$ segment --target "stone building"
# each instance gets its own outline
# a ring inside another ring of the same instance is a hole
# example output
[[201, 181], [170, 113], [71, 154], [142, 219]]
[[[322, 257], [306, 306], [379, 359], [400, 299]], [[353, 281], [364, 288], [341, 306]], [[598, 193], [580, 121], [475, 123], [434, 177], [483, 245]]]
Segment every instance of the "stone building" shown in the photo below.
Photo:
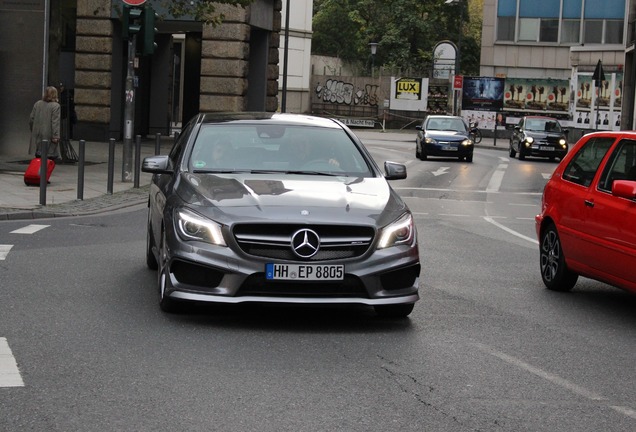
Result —
[[[44, 86], [62, 83], [73, 92], [77, 122], [73, 125], [71, 138], [100, 141], [122, 138], [123, 133], [128, 43], [122, 36], [121, 12], [124, 4], [122, 0], [0, 0], [0, 38], [5, 41], [0, 48], [0, 84], [4, 97], [0, 102], [0, 154], [25, 154], [28, 146], [28, 117], [34, 102], [40, 99]], [[156, 21], [156, 49], [152, 55], [136, 54], [134, 62], [135, 103], [134, 118], [134, 135], [172, 134], [199, 111], [275, 111], [279, 109], [284, 37], [281, 28], [284, 6], [282, 0], [256, 0], [246, 8], [218, 4], [216, 10], [225, 16], [220, 26], [205, 25], [188, 17], [175, 18], [169, 15], [158, 0], [147, 0], [146, 5], [152, 5], [161, 18]], [[301, 0], [291, 5], [287, 112], [305, 112], [309, 106], [309, 59], [311, 32], [312, 0]]]

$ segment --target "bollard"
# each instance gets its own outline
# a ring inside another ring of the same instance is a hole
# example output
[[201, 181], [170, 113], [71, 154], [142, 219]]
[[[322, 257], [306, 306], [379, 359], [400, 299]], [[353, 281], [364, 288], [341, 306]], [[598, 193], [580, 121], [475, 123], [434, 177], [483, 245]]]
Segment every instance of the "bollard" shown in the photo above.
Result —
[[115, 146], [115, 139], [110, 137], [109, 142], [109, 149], [108, 170], [107, 193], [113, 195], [114, 170], [114, 166]]
[[155, 155], [160, 155], [161, 151], [161, 134], [159, 133], [156, 134], [155, 149]]
[[85, 140], [79, 140], [78, 171], [78, 175], [77, 198], [79, 200], [83, 200], [84, 186], [85, 161]]
[[48, 152], [48, 140], [42, 140], [40, 150], [40, 198], [40, 205], [46, 206], [46, 192], [47, 182], [46, 177], [48, 165], [48, 160], [47, 156]]
[[135, 172], [134, 179], [134, 188], [139, 188], [140, 182], [140, 169], [141, 163], [140, 159], [141, 155], [141, 136], [136, 134], [135, 147], [135, 159], [134, 174]]

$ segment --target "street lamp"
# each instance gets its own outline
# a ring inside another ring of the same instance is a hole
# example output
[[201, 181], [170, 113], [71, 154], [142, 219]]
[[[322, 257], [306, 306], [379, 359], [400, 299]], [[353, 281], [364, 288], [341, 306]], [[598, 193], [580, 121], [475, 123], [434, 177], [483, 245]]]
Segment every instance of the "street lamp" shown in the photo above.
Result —
[[375, 57], [377, 50], [377, 48], [379, 44], [374, 42], [370, 42], [369, 45], [371, 53], [372, 59], [372, 79], [374, 76], [374, 67]]
[[461, 4], [461, 0], [446, 0], [444, 4], [458, 4], [460, 9], [460, 23], [458, 31], [459, 31], [457, 48], [456, 61], [455, 75], [460, 75], [461, 59], [461, 46], [463, 30], [463, 12], [464, 8]]

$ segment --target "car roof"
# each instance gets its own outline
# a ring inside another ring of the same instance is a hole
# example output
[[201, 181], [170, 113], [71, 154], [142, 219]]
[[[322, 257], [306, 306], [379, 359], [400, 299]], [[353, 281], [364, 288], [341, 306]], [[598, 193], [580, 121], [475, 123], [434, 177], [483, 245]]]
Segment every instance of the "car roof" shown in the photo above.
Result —
[[462, 119], [463, 121], [463, 118], [459, 116], [443, 115], [431, 115], [427, 116], [427, 119]]
[[333, 119], [307, 115], [284, 113], [258, 112], [214, 112], [210, 113], [200, 113], [199, 123], [203, 124], [230, 123], [265, 123], [309, 126], [341, 129], [342, 127], [337, 121]]

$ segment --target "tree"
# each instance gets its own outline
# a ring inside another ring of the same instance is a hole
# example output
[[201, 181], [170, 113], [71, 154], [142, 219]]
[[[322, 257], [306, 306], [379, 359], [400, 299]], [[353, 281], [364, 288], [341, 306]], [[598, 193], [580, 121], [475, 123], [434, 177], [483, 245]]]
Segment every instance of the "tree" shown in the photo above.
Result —
[[368, 45], [371, 41], [379, 44], [374, 64], [397, 69], [415, 71], [426, 75], [430, 71], [434, 46], [442, 40], [450, 40], [458, 44], [460, 24], [462, 39], [462, 57], [461, 72], [465, 74], [478, 74], [481, 26], [481, 11], [483, 7], [483, 0], [460, 0], [458, 4], [446, 4], [444, 0], [315, 0], [314, 5], [312, 52], [316, 54], [336, 56], [346, 60], [368, 64], [370, 53]]

